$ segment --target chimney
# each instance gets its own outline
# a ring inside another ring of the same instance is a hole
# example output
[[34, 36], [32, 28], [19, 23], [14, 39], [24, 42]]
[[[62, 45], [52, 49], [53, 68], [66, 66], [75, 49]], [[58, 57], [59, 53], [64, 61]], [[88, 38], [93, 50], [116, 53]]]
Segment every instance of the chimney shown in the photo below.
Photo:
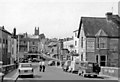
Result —
[[2, 29], [4, 29], [4, 26], [2, 26]]
[[106, 15], [107, 20], [110, 21], [112, 19], [113, 13], [111, 12], [107, 12]]
[[13, 35], [15, 38], [16, 34], [16, 28], [14, 28], [13, 31]]

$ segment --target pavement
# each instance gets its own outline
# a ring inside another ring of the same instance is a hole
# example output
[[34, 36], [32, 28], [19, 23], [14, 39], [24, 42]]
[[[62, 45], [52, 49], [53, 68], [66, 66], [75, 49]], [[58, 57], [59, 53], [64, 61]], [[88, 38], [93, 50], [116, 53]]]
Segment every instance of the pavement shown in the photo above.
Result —
[[18, 72], [16, 68], [15, 70], [4, 76], [4, 80], [16, 80], [17, 76], [18, 78]]

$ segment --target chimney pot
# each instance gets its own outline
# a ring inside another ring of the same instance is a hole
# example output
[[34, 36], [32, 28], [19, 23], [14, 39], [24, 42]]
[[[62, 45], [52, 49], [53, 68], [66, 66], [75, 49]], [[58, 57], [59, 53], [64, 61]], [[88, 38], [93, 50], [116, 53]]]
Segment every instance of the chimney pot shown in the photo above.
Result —
[[113, 15], [112, 12], [107, 12], [106, 15], [106, 17], [108, 21], [111, 20]]

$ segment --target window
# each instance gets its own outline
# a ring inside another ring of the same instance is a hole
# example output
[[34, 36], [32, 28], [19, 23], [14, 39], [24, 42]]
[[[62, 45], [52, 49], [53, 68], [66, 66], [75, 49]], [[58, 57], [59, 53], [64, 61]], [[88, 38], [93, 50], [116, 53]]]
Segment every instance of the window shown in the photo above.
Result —
[[24, 45], [26, 43], [24, 40]]
[[3, 43], [5, 43], [5, 39], [3, 39]]
[[8, 44], [8, 40], [6, 40], [6, 44]]
[[75, 47], [77, 45], [77, 41], [75, 41]]
[[77, 53], [76, 49], [75, 52], [76, 53]]
[[2, 42], [0, 37], [0, 44]]
[[99, 41], [100, 45], [99, 43], [100, 47], [100, 48], [104, 49], [102, 48], [107, 48], [107, 38], [100, 38], [100, 43]]
[[33, 42], [33, 45], [35, 45], [35, 42]]
[[83, 48], [83, 37], [81, 37], [81, 48]]
[[96, 38], [96, 48], [99, 48], [99, 38]]
[[98, 55], [96, 55], [96, 61], [98, 64], [99, 59], [98, 61]]
[[83, 61], [83, 52], [81, 55], [81, 61]]

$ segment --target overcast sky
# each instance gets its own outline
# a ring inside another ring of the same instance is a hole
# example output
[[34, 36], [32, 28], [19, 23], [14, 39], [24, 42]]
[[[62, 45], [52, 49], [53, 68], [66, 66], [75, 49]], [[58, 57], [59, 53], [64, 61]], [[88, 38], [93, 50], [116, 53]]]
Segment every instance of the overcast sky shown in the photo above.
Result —
[[109, 11], [113, 11], [114, 15], [118, 13], [118, 1], [120, 0], [0, 0], [0, 25], [2, 26], [4, 25], [6, 30], [12, 32], [14, 27], [16, 27], [17, 31], [17, 33], [22, 33], [26, 32], [29, 34], [33, 34], [35, 26], [40, 28], [40, 33], [43, 33], [47, 36], [45, 37], [52, 38], [56, 37], [59, 38], [63, 38], [69, 36], [71, 36], [74, 30], [76, 30], [79, 28], [80, 18], [81, 16], [98, 17], [105, 17], [105, 13]]

